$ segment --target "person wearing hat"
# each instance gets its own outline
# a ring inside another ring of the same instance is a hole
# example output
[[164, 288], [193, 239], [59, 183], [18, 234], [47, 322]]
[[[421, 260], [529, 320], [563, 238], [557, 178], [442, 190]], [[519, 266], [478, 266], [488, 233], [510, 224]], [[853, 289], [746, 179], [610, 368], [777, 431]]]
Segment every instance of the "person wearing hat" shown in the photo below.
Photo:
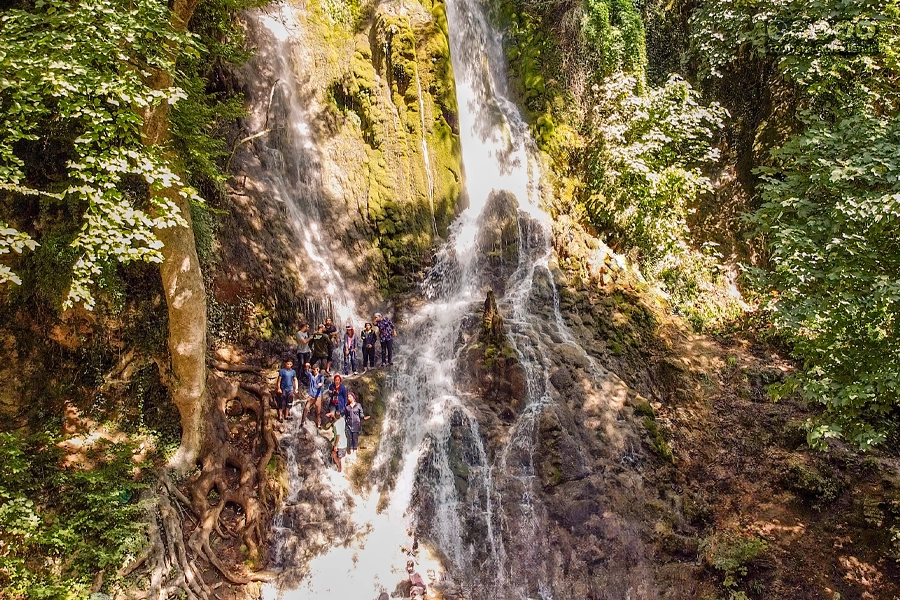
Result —
[[343, 342], [344, 366], [344, 376], [349, 375], [351, 370], [355, 375], [357, 372], [356, 359], [356, 355], [358, 347], [358, 338], [355, 333], [354, 328], [347, 324]]
[[381, 348], [381, 366], [392, 365], [393, 347], [393, 340], [396, 336], [396, 330], [390, 318], [385, 317], [380, 313], [375, 313], [374, 323], [378, 329]]
[[365, 374], [368, 368], [375, 368], [375, 346], [378, 340], [378, 333], [376, 329], [373, 329], [372, 324], [367, 322], [364, 327], [364, 331], [361, 333], [361, 337], [363, 361], [363, 371]]

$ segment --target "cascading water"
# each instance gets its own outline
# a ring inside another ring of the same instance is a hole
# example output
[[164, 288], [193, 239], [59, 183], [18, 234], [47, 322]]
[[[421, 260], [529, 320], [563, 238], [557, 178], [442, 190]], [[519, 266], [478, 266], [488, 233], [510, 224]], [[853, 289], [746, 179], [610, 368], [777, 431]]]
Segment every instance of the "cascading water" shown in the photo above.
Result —
[[[286, 218], [295, 234], [298, 254], [303, 256], [304, 276], [308, 278], [308, 288], [321, 290], [320, 297], [329, 310], [327, 316], [334, 316], [337, 322], [360, 323], [355, 300], [349, 292], [341, 272], [334, 266], [340, 262], [333, 253], [323, 227], [321, 161], [316, 149], [317, 145], [309, 126], [309, 118], [298, 96], [299, 85], [290, 51], [299, 26], [291, 6], [278, 2], [266, 11], [248, 13], [249, 23], [258, 49], [250, 65], [261, 75], [266, 87], [248, 95], [248, 129], [253, 132], [252, 151], [259, 158], [260, 168], [253, 175], [262, 193], [272, 196], [284, 206]], [[305, 316], [310, 319], [323, 316], [317, 310]]]
[[[562, 397], [551, 381], [552, 357], [560, 345], [570, 346], [590, 364], [595, 384], [603, 388], [606, 371], [587, 355], [564, 324], [551, 270], [550, 218], [541, 208], [540, 169], [527, 126], [508, 95], [500, 37], [488, 23], [479, 0], [448, 0], [447, 12], [459, 110], [459, 125], [469, 205], [457, 218], [422, 289], [428, 301], [404, 323], [390, 388], [380, 444], [370, 472], [371, 491], [362, 496], [354, 495], [337, 475], [331, 478], [335, 501], [331, 510], [344, 512], [353, 526], [345, 537], [310, 562], [305, 572], [267, 588], [266, 598], [374, 598], [393, 589], [405, 575], [406, 560], [421, 539], [418, 563], [434, 570], [432, 580], [472, 598], [550, 597], [552, 565], [545, 531], [546, 513], [535, 490], [536, 429], [541, 413]], [[466, 332], [488, 288], [498, 281], [486, 266], [479, 243], [483, 235], [485, 208], [500, 194], [516, 199], [517, 261], [512, 272], [499, 284], [503, 291], [499, 304], [506, 321], [505, 332], [525, 375], [523, 404], [498, 448], [490, 449], [460, 377], [465, 369]], [[303, 483], [294, 448], [287, 450], [293, 488], [286, 504], [300, 503], [297, 487]], [[289, 33], [283, 18], [263, 17], [262, 21], [280, 49]], [[281, 566], [290, 572], [290, 531], [281, 532]], [[276, 525], [287, 531], [300, 525], [282, 515]], [[303, 140], [302, 113], [298, 108], [293, 127]], [[286, 48], [273, 53], [287, 65]], [[289, 65], [278, 77], [290, 78]], [[283, 169], [290, 180], [290, 164]]]

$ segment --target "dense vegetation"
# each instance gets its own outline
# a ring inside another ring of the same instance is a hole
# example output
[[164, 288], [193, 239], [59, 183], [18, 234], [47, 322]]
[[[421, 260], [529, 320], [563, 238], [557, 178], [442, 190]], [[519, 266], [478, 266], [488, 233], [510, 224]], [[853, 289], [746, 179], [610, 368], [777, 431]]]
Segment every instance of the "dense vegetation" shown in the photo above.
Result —
[[[211, 201], [219, 200], [226, 145], [223, 129], [242, 113], [242, 101], [220, 84], [225, 63], [246, 57], [235, 13], [250, 2], [209, 0], [194, 14], [195, 2], [171, 7], [157, 1], [129, 2], [99, 0], [73, 3], [39, 0], [17, 3], [0, 13], [0, 102], [4, 124], [0, 137], [0, 255], [14, 255], [0, 267], [0, 282], [9, 287], [1, 310], [16, 347], [30, 355], [59, 320], [82, 314], [77, 341], [84, 346], [84, 365], [73, 364], [69, 345], [31, 367], [36, 371], [15, 432], [0, 437], [0, 540], [0, 585], [11, 598], [78, 598], [115, 584], [118, 570], [147, 544], [145, 520], [153, 501], [140, 503], [134, 492], [157, 483], [136, 482], [131, 446], [110, 443], [104, 434], [83, 447], [75, 461], [60, 448], [59, 419], [63, 401], [86, 411], [89, 421], [109, 423], [106, 431], [132, 428], [135, 413], [150, 437], [143, 440], [152, 470], [168, 460], [178, 413], [164, 408], [165, 420], [141, 414], [177, 399], [181, 375], [165, 378], [176, 358], [165, 354], [166, 316], [159, 306], [161, 278], [129, 263], [142, 262], [166, 266], [179, 236], [194, 248], [193, 215], [200, 254], [211, 245], [209, 209], [198, 191]], [[137, 376], [117, 392], [108, 384], [117, 360], [135, 355]], [[199, 381], [205, 380], [205, 322], [192, 304], [187, 318], [200, 324]], [[169, 338], [177, 340], [169, 314]], [[199, 404], [203, 396], [194, 395], [187, 403]], [[166, 378], [170, 394], [159, 382]]]
[[753, 271], [756, 287], [766, 296], [763, 304], [776, 328], [790, 342], [802, 368], [778, 393], [798, 390], [809, 401], [823, 404], [824, 414], [811, 430], [810, 441], [821, 445], [828, 437], [842, 437], [866, 449], [896, 429], [900, 397], [900, 350], [897, 319], [900, 314], [900, 191], [898, 97], [898, 4], [888, 1], [830, 0], [823, 2], [706, 3], [695, 17], [695, 39], [709, 76], [738, 67], [739, 57], [755, 54], [772, 62], [793, 92], [795, 105], [789, 115], [794, 129], [773, 144], [770, 155], [758, 169], [760, 205], [750, 218], [767, 245], [768, 261]]
[[[789, 344], [801, 367], [774, 395], [796, 394], [823, 407], [821, 418], [808, 423], [810, 443], [819, 444], [839, 436], [865, 449], [896, 432], [900, 389], [897, 319], [900, 308], [900, 237], [898, 233], [897, 4], [889, 1], [841, 0], [812, 3], [771, 0], [642, 6], [619, 0], [611, 2], [508, 2], [502, 14], [512, 33], [508, 52], [539, 142], [554, 164], [561, 211], [580, 210], [579, 219], [597, 228], [610, 245], [637, 258], [645, 275], [669, 292], [673, 305], [699, 329], [716, 330], [734, 321], [741, 311], [724, 290], [733, 267], [744, 268], [744, 298], [755, 298], [777, 336]], [[759, 248], [721, 248], [721, 239], [696, 225], [701, 218], [733, 233], [739, 244], [762, 243]], [[744, 190], [717, 190], [712, 182], [734, 165]], [[716, 205], [730, 203], [725, 193], [747, 194], [736, 219]], [[654, 27], [646, 36], [642, 18]], [[567, 16], [547, 23], [549, 14]]]
[[[553, 212], [579, 222], [630, 258], [697, 330], [711, 332], [763, 324], [771, 340], [787, 344], [799, 366], [792, 377], [770, 389], [776, 398], [795, 394], [821, 409], [806, 425], [809, 442], [822, 448], [837, 437], [864, 449], [900, 437], [900, 80], [900, 5], [894, 0], [786, 0], [639, 2], [631, 0], [503, 0], [494, 15], [507, 32], [507, 57], [556, 192]], [[0, 13], [0, 283], [11, 301], [2, 314], [10, 320], [23, 314], [59, 316], [63, 306], [115, 313], [125, 306], [123, 264], [165, 261], [161, 236], [176, 227], [187, 230], [205, 268], [211, 260], [214, 214], [223, 194], [226, 130], [241, 113], [242, 99], [222, 83], [225, 66], [248, 56], [233, 14], [253, 1], [209, 0], [200, 3], [188, 29], [172, 20], [172, 7], [157, 0], [25, 0]], [[33, 423], [25, 431], [0, 435], [0, 584], [15, 597], [54, 598], [87, 593], [97, 568], [114, 572], [143, 542], [134, 493], [145, 487], [130, 470], [131, 448], [108, 444], [90, 451], [91, 468], [66, 463], [56, 435]], [[393, 117], [365, 104], [376, 76], [364, 43], [350, 67], [356, 70], [330, 90], [343, 115], [356, 114], [361, 128], [373, 136]], [[406, 128], [415, 144], [423, 135], [414, 86], [408, 86], [416, 49], [413, 29], [401, 19], [382, 27], [402, 32], [391, 55], [406, 86], [393, 83], [396, 103], [410, 106]], [[454, 106], [443, 36], [435, 34], [430, 51], [438, 72], [422, 74], [445, 114], [436, 118], [448, 158], [455, 149], [451, 123]], [[397, 236], [395, 213], [383, 212], [378, 220], [393, 267], [414, 272], [427, 247], [413, 252]], [[394, 203], [393, 179], [374, 136], [369, 152], [378, 168], [372, 211]], [[720, 182], [733, 170], [740, 181], [741, 219], [715, 209], [731, 191]], [[439, 200], [447, 217], [459, 184], [457, 171], [443, 172], [445, 196]], [[737, 281], [758, 312], [747, 317], [726, 288]], [[697, 225], [701, 217], [734, 234], [735, 248]], [[751, 546], [732, 561], [710, 561], [729, 577], [740, 571], [740, 556], [762, 551]], [[151, 124], [160, 117], [167, 135], [153, 137]], [[166, 319], [156, 314], [151, 335], [159, 337]], [[352, 26], [362, 23], [359, 3], [352, 3]], [[197, 327], [205, 345], [205, 320]], [[152, 352], [165, 354], [157, 338]]]

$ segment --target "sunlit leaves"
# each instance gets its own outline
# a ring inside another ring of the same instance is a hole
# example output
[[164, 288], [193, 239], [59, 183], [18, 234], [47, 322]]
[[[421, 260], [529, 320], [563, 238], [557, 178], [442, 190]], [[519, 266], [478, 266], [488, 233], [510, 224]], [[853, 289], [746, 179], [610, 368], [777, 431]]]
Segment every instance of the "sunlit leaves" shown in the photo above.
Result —
[[131, 499], [144, 485], [134, 481], [131, 447], [95, 441], [83, 454], [86, 464], [62, 465], [63, 451], [56, 445], [60, 440], [57, 434], [41, 434], [26, 436], [20, 433], [0, 433], [0, 586], [4, 598], [19, 599], [33, 598], [64, 599], [86, 598], [97, 572], [106, 571], [106, 583], [116, 579], [115, 571], [142, 547], [144, 541], [142, 519], [143, 507]]
[[774, 153], [777, 166], [764, 170], [763, 205], [753, 218], [759, 232], [766, 237], [771, 254], [769, 271], [759, 272], [761, 285], [773, 291], [768, 306], [773, 324], [790, 340], [805, 366], [784, 392], [796, 390], [812, 402], [821, 403], [826, 410], [823, 422], [813, 424], [809, 440], [822, 445], [830, 437], [843, 437], [865, 448], [883, 440], [890, 416], [900, 407], [900, 216], [900, 118], [852, 114], [833, 123], [821, 121]]
[[[0, 219], [0, 255], [7, 254], [11, 252], [22, 253], [26, 248], [31, 249], [37, 248], [37, 243], [27, 234], [11, 228]], [[0, 264], [0, 284], [11, 282], [17, 284], [21, 284], [21, 280], [9, 268], [4, 265]]]
[[586, 203], [593, 219], [619, 235], [630, 245], [640, 249], [645, 258], [655, 262], [683, 250], [688, 237], [687, 218], [690, 203], [711, 185], [699, 168], [717, 157], [717, 151], [711, 144], [712, 137], [721, 126], [726, 113], [719, 105], [702, 106], [697, 93], [680, 77], [672, 76], [664, 86], [639, 93], [636, 78], [619, 74], [606, 79], [598, 89], [598, 101], [595, 113], [600, 138], [594, 148], [595, 156], [591, 163], [594, 186]]
[[[74, 281], [65, 304], [82, 303], [90, 309], [94, 302], [90, 291], [93, 278], [108, 261], [162, 260], [153, 229], [185, 224], [173, 202], [159, 201], [151, 205], [122, 191], [124, 179], [135, 176], [155, 188], [173, 187], [195, 200], [197, 195], [183, 184], [163, 155], [163, 149], [145, 146], [140, 136], [141, 110], [163, 102], [172, 104], [185, 96], [179, 88], [155, 89], [146, 82], [153, 71], [174, 71], [174, 48], [194, 47], [192, 36], [173, 30], [167, 5], [156, 0], [86, 0], [79, 2], [39, 0], [28, 10], [6, 10], [0, 17], [0, 179], [0, 187], [17, 194], [41, 193], [26, 179], [23, 159], [16, 153], [19, 143], [37, 139], [43, 127], [64, 125], [76, 132], [68, 172], [70, 183], [66, 189], [55, 193], [84, 207], [84, 224], [73, 245], [82, 253], [75, 267]], [[6, 279], [13, 281], [15, 276], [6, 268]]]

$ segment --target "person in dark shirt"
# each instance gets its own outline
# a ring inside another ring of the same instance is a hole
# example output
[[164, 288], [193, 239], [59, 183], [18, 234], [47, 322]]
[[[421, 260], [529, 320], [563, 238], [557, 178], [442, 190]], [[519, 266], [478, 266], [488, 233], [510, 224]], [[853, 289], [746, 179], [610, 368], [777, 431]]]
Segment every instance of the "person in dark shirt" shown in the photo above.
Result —
[[370, 416], [365, 415], [362, 406], [358, 403], [354, 394], [349, 391], [347, 404], [344, 410], [344, 414], [348, 444], [347, 453], [352, 454], [358, 450], [358, 444], [362, 421], [370, 419]]
[[363, 358], [363, 371], [365, 374], [368, 368], [375, 368], [375, 348], [378, 341], [378, 334], [377, 330], [373, 329], [371, 323], [365, 323], [364, 329], [361, 334], [361, 338]]
[[330, 360], [332, 349], [331, 338], [325, 331], [325, 324], [320, 324], [317, 331], [310, 340], [310, 346], [312, 358], [311, 363], [318, 366], [324, 371], [330, 364]]
[[325, 370], [326, 374], [330, 374], [330, 367], [333, 361], [332, 351], [333, 353], [339, 346], [339, 341], [336, 327], [331, 318], [326, 318], [325, 323], [325, 328], [324, 332], [330, 337], [331, 347], [331, 352], [329, 352], [328, 358]]
[[381, 366], [392, 365], [393, 347], [393, 341], [396, 336], [396, 330], [390, 318], [385, 317], [380, 313], [375, 313], [374, 323], [378, 329], [381, 348]]
[[289, 418], [289, 411], [293, 403], [294, 397], [299, 389], [299, 383], [296, 372], [293, 368], [293, 361], [289, 359], [284, 363], [284, 367], [280, 369], [276, 383], [276, 389], [279, 393], [277, 397], [277, 414], [279, 422]]

